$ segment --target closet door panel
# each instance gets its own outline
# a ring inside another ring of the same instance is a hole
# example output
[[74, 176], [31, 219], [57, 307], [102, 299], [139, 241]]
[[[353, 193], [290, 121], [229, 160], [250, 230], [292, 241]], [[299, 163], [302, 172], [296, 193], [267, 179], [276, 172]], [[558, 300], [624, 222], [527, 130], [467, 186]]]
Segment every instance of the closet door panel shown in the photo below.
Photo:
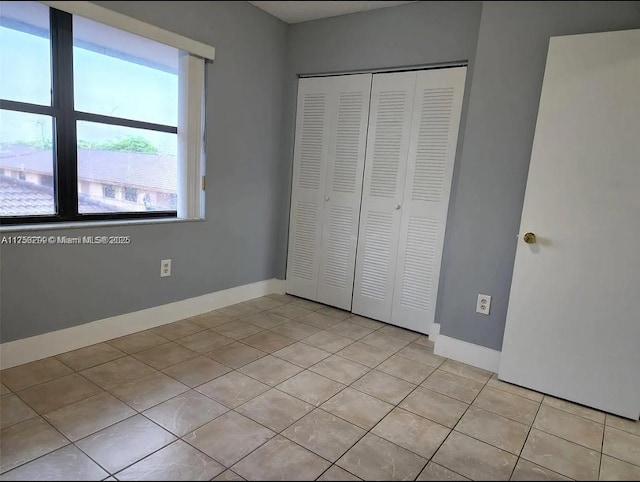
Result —
[[435, 318], [435, 311], [449, 198], [452, 178], [466, 73], [466, 67], [422, 71], [418, 73], [415, 95], [414, 109], [404, 194], [391, 322], [409, 329], [428, 334]]
[[360, 223], [356, 261], [356, 269], [353, 298], [353, 312], [365, 316], [384, 321], [391, 321], [391, 315], [396, 262], [407, 157], [408, 153], [416, 78], [416, 72], [376, 74], [373, 77]]
[[326, 169], [326, 161], [329, 149], [328, 128], [330, 121], [330, 84], [325, 78], [299, 79], [294, 158], [290, 221], [286, 292], [292, 294], [313, 300], [317, 299], [317, 292], [323, 222]]
[[331, 79], [331, 99], [334, 107], [329, 132], [330, 139], [327, 163], [327, 173], [318, 287], [317, 301], [347, 310], [351, 309], [355, 260], [361, 197], [371, 84], [371, 74], [337, 76]]

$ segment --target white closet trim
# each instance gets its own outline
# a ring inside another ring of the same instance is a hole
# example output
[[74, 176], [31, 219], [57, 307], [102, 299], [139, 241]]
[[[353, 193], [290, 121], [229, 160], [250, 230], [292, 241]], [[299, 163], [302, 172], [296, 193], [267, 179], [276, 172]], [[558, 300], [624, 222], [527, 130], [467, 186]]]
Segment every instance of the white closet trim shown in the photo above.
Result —
[[204, 58], [210, 60], [215, 59], [215, 48], [209, 45], [141, 21], [99, 6], [87, 1], [40, 1], [44, 4], [71, 14], [80, 16], [162, 43]]
[[375, 68], [370, 69], [347, 71], [326, 72], [318, 73], [308, 73], [298, 74], [298, 78], [310, 78], [334, 76], [365, 74], [374, 74], [398, 72], [404, 72], [430, 70], [457, 67], [468, 67], [468, 61], [456, 61], [447, 63], [405, 66], [399, 67]]

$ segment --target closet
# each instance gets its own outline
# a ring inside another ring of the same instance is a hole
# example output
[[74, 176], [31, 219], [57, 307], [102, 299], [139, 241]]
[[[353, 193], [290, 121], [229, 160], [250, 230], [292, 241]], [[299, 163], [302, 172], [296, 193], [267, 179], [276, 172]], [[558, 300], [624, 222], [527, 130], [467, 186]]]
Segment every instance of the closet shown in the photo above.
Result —
[[429, 333], [434, 318], [445, 228], [466, 71], [466, 66], [418, 71], [299, 79], [287, 281], [287, 292], [420, 332]]

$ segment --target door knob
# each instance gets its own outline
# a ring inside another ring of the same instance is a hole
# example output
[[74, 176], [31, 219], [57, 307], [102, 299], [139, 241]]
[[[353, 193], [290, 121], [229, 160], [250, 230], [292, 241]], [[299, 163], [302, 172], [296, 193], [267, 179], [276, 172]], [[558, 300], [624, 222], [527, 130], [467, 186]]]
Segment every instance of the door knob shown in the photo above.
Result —
[[394, 207], [395, 210], [400, 210], [401, 206], [399, 204], [395, 204]]
[[328, 202], [330, 199], [329, 195], [328, 197], [327, 195], [325, 198], [325, 202], [326, 200]]
[[524, 234], [523, 238], [524, 242], [528, 244], [532, 244], [536, 243], [536, 235], [534, 234], [535, 233], [529, 232], [525, 234]]

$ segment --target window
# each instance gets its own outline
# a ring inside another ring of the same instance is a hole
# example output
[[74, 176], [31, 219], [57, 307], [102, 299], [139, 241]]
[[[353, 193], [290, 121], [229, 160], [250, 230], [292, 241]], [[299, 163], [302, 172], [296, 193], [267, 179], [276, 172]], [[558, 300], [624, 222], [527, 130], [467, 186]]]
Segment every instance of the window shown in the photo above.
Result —
[[53, 176], [49, 175], [41, 175], [40, 182], [41, 185], [44, 186], [49, 187], [53, 187]]
[[137, 202], [138, 192], [139, 191], [135, 188], [125, 187], [124, 192], [124, 196], [125, 200], [132, 202]]
[[113, 185], [106, 185], [104, 186], [103, 187], [103, 197], [106, 198], [110, 198], [115, 199], [116, 195], [116, 191]]
[[[0, 15], [0, 71], [12, 74], [0, 76], [0, 168], [17, 174], [22, 183], [18, 185], [8, 177], [0, 178], [0, 215], [4, 224], [152, 217], [202, 217], [203, 201], [200, 177], [203, 173], [203, 148], [204, 60], [173, 46], [151, 40], [157, 32], [155, 28], [112, 12], [103, 16], [113, 23], [123, 23], [125, 30], [35, 2], [3, 1]], [[106, 10], [86, 2], [73, 2], [72, 9], [79, 5], [82, 13]], [[163, 40], [172, 35], [182, 42], [194, 42], [161, 30]], [[145, 37], [129, 32], [145, 28]]]

